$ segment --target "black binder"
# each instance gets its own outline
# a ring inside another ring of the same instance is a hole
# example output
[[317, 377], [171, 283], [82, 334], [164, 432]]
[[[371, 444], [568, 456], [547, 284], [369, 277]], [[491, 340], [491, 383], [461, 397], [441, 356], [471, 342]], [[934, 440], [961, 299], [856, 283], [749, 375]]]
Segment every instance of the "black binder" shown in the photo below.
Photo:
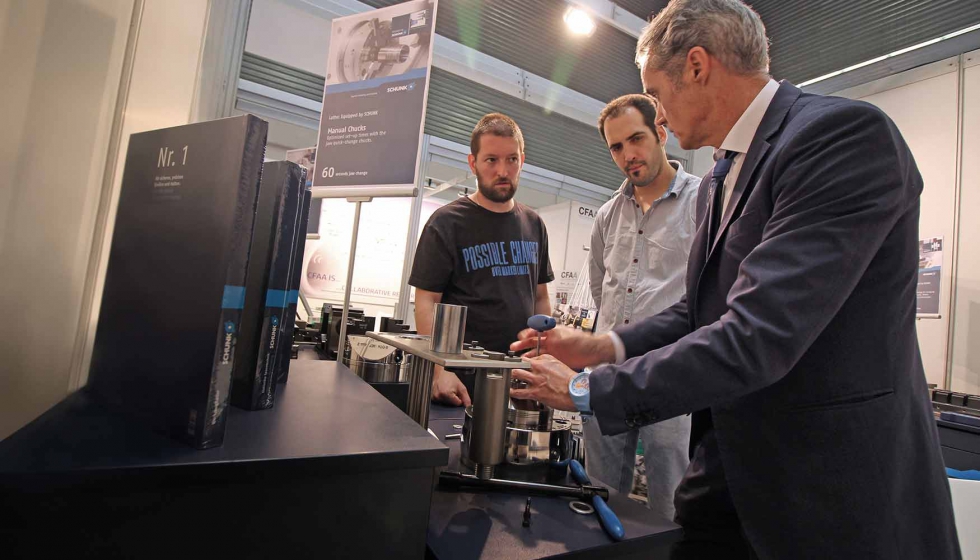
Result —
[[268, 124], [252, 115], [237, 117], [135, 134], [130, 137], [101, 304], [87, 390], [98, 399], [201, 449], [222, 444], [235, 351], [245, 293], [247, 261], [266, 142]]

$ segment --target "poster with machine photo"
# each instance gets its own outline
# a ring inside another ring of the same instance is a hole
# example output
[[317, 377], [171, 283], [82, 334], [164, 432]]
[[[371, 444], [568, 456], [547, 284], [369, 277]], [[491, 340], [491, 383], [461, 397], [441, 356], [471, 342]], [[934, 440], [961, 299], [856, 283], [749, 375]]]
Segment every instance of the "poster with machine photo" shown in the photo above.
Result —
[[410, 196], [415, 188], [431, 63], [437, 0], [412, 0], [397, 5], [336, 19], [332, 23], [316, 159], [312, 180], [312, 187], [329, 187], [340, 194], [362, 189], [367, 196]]
[[940, 296], [942, 264], [943, 260], [943, 237], [920, 239], [919, 252], [918, 279], [916, 294], [917, 298], [917, 318], [940, 318], [940, 307], [941, 301]]

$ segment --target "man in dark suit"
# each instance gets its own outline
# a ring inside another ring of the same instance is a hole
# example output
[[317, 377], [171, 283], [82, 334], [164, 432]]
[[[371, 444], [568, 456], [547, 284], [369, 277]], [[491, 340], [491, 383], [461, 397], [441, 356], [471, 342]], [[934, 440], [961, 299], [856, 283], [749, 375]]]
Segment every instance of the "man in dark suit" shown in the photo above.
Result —
[[[692, 462], [675, 496], [676, 518], [686, 531], [676, 558], [918, 558], [960, 558], [949, 492], [916, 339], [915, 316], [918, 216], [922, 181], [906, 143], [892, 121], [878, 109], [863, 102], [806, 94], [789, 83], [775, 83], [769, 76], [766, 32], [757, 14], [737, 0], [674, 0], [652, 21], [638, 42], [637, 59], [646, 93], [660, 100], [660, 122], [672, 130], [684, 148], [715, 147], [717, 164], [702, 182], [684, 299], [659, 314], [598, 337], [559, 328], [542, 337], [542, 356], [533, 360], [531, 371], [514, 371], [530, 388], [511, 392], [514, 397], [535, 399], [561, 409], [593, 412], [603, 433], [612, 434], [692, 412]], [[536, 333], [524, 331], [511, 349], [533, 348]], [[587, 377], [572, 370], [603, 363]]]

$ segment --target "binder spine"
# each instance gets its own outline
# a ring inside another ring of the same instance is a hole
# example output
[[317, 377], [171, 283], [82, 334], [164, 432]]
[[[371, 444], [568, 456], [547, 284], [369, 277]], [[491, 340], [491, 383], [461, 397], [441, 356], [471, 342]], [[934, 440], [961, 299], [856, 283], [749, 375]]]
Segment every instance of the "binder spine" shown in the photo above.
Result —
[[234, 363], [234, 351], [245, 301], [246, 292], [247, 268], [258, 193], [262, 174], [262, 163], [266, 149], [267, 125], [256, 117], [247, 115], [245, 125], [245, 136], [239, 180], [235, 219], [227, 265], [226, 280], [222, 300], [221, 318], [219, 322], [219, 332], [207, 401], [204, 406], [204, 416], [200, 432], [194, 442], [195, 446], [202, 449], [221, 445], [223, 441], [225, 421], [229, 402]]
[[300, 207], [304, 185], [299, 181], [301, 168], [294, 164], [289, 164], [290, 170], [287, 174], [287, 185], [281, 212], [281, 218], [277, 225], [276, 249], [269, 280], [257, 361], [258, 381], [255, 385], [253, 409], [265, 409], [273, 407], [276, 381], [276, 358], [283, 339], [282, 332], [286, 324], [285, 316], [289, 286], [289, 276], [294, 243], [295, 229], [301, 216]]
[[[201, 427], [201, 434], [196, 437], [197, 445], [202, 448], [218, 446], [223, 442], [224, 425], [231, 383], [235, 349], [245, 295], [245, 287], [225, 285], [222, 301], [222, 309], [213, 367], [212, 380]], [[191, 424], [197, 424], [192, 414]]]
[[305, 174], [300, 184], [304, 184], [301, 207], [301, 214], [297, 225], [289, 281], [289, 288], [288, 297], [283, 319], [283, 327], [280, 332], [284, 340], [277, 352], [275, 371], [276, 383], [285, 383], [288, 379], [288, 372], [290, 364], [293, 335], [295, 327], [295, 318], [301, 281], [302, 269], [305, 251], [306, 233], [312, 199], [312, 192], [305, 188]]
[[274, 402], [275, 380], [275, 360], [282, 335], [283, 316], [287, 302], [288, 292], [284, 290], [270, 289], [267, 292], [265, 308], [263, 319], [262, 345], [259, 349], [260, 355], [258, 362], [260, 382], [256, 384], [254, 398], [255, 408], [260, 409], [272, 408]]

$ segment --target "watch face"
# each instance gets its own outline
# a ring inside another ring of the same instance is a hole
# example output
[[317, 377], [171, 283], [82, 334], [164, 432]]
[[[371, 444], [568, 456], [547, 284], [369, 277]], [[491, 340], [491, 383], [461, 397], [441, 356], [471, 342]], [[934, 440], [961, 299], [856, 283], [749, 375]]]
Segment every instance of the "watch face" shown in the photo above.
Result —
[[575, 395], [580, 396], [589, 392], [589, 376], [586, 374], [579, 374], [571, 381], [570, 388], [570, 392]]

